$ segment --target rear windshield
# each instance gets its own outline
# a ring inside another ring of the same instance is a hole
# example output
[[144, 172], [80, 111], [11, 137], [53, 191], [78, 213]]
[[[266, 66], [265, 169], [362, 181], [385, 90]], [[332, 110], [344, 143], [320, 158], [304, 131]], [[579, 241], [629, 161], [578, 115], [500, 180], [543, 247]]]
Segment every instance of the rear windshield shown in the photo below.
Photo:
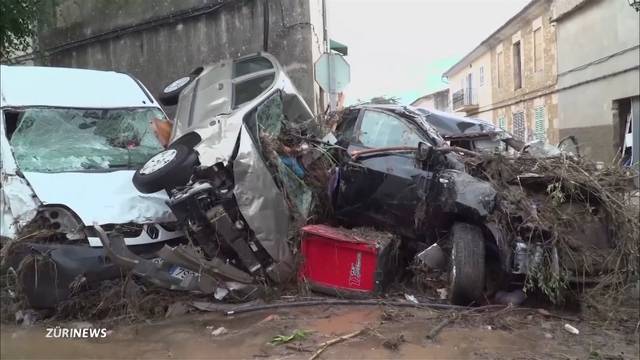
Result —
[[233, 109], [258, 97], [270, 87], [274, 81], [276, 76], [274, 67], [270, 60], [264, 57], [258, 56], [234, 62], [233, 73]]
[[234, 65], [233, 77], [236, 78], [248, 74], [265, 70], [272, 69], [273, 65], [269, 60], [263, 57], [254, 57], [251, 58], [235, 62]]
[[151, 126], [152, 119], [166, 120], [164, 115], [159, 109], [151, 108], [127, 109], [96, 109], [28, 108], [17, 111], [5, 112], [8, 128], [15, 128], [8, 132], [9, 139], [17, 164], [22, 171], [33, 172], [104, 171], [115, 169], [137, 169], [153, 155], [163, 149]]
[[242, 104], [252, 100], [257, 97], [270, 87], [273, 82], [275, 78], [275, 72], [267, 75], [243, 81], [235, 84], [234, 89], [234, 108]]

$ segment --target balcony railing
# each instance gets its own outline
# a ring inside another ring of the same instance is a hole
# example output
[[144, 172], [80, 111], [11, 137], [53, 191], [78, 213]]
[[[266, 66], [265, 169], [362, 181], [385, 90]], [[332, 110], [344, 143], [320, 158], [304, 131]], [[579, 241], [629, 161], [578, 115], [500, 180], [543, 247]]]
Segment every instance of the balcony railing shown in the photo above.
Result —
[[478, 108], [477, 91], [475, 88], [467, 88], [456, 91], [452, 95], [452, 103], [453, 111], [462, 111], [467, 112], [475, 110]]

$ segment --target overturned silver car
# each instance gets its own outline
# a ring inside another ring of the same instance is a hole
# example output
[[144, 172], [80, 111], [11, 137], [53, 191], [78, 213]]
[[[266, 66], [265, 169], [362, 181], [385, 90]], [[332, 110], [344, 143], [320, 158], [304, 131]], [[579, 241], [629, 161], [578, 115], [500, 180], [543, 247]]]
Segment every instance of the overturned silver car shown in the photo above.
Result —
[[[290, 170], [285, 164], [286, 158], [267, 159], [263, 149], [264, 133], [277, 135], [285, 124], [302, 123], [313, 119], [312, 113], [273, 57], [267, 54], [259, 54], [195, 69], [191, 74], [167, 86], [160, 98], [167, 104], [178, 103], [177, 112], [169, 146], [146, 162], [133, 176], [133, 183], [143, 194], [166, 190], [170, 196], [168, 203], [193, 245], [162, 249], [155, 261], [141, 259], [127, 251], [120, 237], [103, 233], [102, 240], [115, 261], [139, 275], [170, 288], [221, 294], [266, 279], [277, 283], [289, 278], [295, 269], [292, 249], [288, 240], [294, 213], [305, 218], [311, 206], [311, 195], [304, 185], [282, 181]], [[285, 173], [279, 177], [272, 176], [273, 171]]]

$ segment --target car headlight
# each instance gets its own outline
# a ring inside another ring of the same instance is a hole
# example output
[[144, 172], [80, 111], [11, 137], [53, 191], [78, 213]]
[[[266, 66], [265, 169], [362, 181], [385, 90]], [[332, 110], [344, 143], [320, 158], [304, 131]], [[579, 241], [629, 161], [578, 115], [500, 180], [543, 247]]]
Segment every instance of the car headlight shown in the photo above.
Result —
[[40, 226], [44, 229], [59, 233], [64, 233], [69, 240], [73, 240], [84, 239], [86, 236], [84, 232], [84, 225], [78, 216], [72, 211], [66, 207], [53, 205], [55, 206], [44, 206], [40, 208], [36, 217], [36, 221], [38, 221]]

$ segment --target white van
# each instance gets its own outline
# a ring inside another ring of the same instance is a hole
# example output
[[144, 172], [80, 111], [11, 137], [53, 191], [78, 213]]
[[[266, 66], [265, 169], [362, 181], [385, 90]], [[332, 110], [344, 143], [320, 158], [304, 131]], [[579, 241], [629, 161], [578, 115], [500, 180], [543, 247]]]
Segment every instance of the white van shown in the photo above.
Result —
[[0, 70], [0, 144], [1, 158], [0, 173], [2, 181], [0, 197], [1, 224], [0, 235], [3, 242], [15, 238], [34, 237], [43, 232], [74, 243], [85, 241], [94, 248], [102, 246], [93, 229], [95, 223], [108, 229], [118, 227], [124, 235], [127, 246], [162, 242], [180, 237], [184, 234], [175, 227], [175, 217], [165, 203], [167, 196], [165, 190], [145, 195], [136, 190], [131, 181], [134, 172], [153, 155], [163, 149], [151, 126], [151, 121], [169, 121], [158, 103], [138, 80], [129, 75], [116, 72], [65, 68], [1, 65]]

